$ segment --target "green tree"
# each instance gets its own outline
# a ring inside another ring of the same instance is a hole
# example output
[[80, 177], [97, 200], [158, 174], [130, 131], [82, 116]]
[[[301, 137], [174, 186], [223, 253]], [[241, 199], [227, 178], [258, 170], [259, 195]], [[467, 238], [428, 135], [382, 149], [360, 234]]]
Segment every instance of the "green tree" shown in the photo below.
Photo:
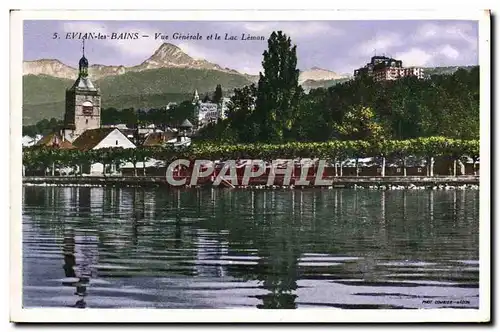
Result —
[[170, 124], [173, 125], [178, 125], [182, 123], [187, 118], [195, 127], [197, 124], [197, 118], [195, 118], [195, 106], [189, 101], [185, 101], [167, 111]]
[[134, 108], [126, 108], [128, 109], [123, 109], [120, 113], [120, 120], [122, 120], [121, 124], [122, 123], [124, 123], [130, 128], [134, 128], [137, 126], [138, 122], [137, 114]]
[[464, 150], [465, 155], [471, 158], [473, 162], [473, 169], [474, 175], [477, 175], [477, 168], [476, 163], [479, 159], [479, 151], [480, 153], [479, 144], [479, 140], [468, 140], [462, 142]]
[[336, 130], [341, 138], [351, 140], [358, 140], [379, 141], [385, 139], [385, 133], [386, 131], [384, 127], [376, 118], [375, 113], [371, 107], [355, 106], [345, 113], [341, 123], [335, 126]]
[[305, 93], [300, 100], [296, 120], [292, 128], [291, 136], [297, 141], [325, 141], [332, 138], [331, 121], [331, 115], [327, 112], [323, 111], [326, 109], [324, 105], [323, 91], [314, 91], [306, 95]]
[[37, 131], [36, 125], [29, 125], [27, 126], [23, 126], [22, 129], [22, 135], [24, 136], [28, 135], [26, 136], [35, 137], [38, 133], [38, 129]]
[[109, 108], [101, 109], [101, 123], [104, 125], [113, 125], [121, 123], [125, 123], [124, 119], [122, 119], [121, 114], [116, 108], [111, 107]]
[[291, 130], [297, 117], [297, 113], [299, 100], [303, 92], [298, 83], [299, 71], [296, 67], [297, 63], [296, 46], [292, 46], [291, 39], [280, 31], [273, 32], [268, 40], [268, 50], [264, 51], [262, 65], [265, 72], [260, 74], [257, 90], [256, 108], [254, 114], [254, 121], [259, 127], [259, 141], [265, 141], [280, 142], [290, 138]]
[[[234, 94], [231, 98], [226, 111], [225, 130], [229, 130], [231, 136], [236, 136], [236, 140], [240, 142], [254, 142], [258, 137], [258, 124], [252, 120], [255, 107], [255, 101], [257, 90], [254, 84], [239, 89], [235, 89]], [[226, 138], [230, 138], [227, 135]]]
[[220, 84], [219, 83], [216, 87], [213, 98], [213, 102], [217, 104], [218, 104], [222, 101], [223, 95], [222, 88]]

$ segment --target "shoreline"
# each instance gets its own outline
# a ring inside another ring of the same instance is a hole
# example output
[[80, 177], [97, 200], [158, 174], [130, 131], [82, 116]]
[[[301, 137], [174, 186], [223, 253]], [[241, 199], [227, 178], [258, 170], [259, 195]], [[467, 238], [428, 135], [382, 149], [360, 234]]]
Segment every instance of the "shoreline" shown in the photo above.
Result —
[[168, 183], [165, 177], [137, 176], [32, 176], [25, 176], [23, 179], [23, 186], [50, 186], [79, 187], [158, 187], [183, 188], [215, 187], [237, 189], [291, 189], [326, 188], [331, 189], [338, 188], [371, 189], [385, 190], [414, 189], [475, 189], [479, 189], [479, 176], [435, 176], [431, 177], [423, 176], [373, 176], [375, 177], [367, 176], [363, 177], [359, 176], [328, 177], [324, 178], [333, 182], [327, 185], [294, 185], [295, 179], [291, 179], [290, 185], [282, 185], [282, 178], [276, 177], [275, 185], [267, 185], [267, 181], [263, 181], [257, 178], [252, 180], [250, 184], [245, 186], [242, 185], [232, 186], [223, 181], [220, 185], [214, 186], [211, 181], [203, 181], [194, 186], [189, 185], [173, 186]]

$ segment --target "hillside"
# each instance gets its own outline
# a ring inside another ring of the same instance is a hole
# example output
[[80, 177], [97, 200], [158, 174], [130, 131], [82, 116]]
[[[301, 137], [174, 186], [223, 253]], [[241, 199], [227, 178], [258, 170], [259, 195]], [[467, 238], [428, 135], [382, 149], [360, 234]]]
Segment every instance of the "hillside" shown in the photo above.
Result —
[[[194, 89], [198, 90], [200, 97], [213, 92], [217, 84], [221, 84], [225, 91], [231, 91], [235, 88], [258, 82], [258, 76], [252, 76], [202, 60], [192, 58], [175, 45], [164, 43], [150, 57], [139, 64], [131, 67], [94, 64], [89, 67], [89, 74], [95, 85], [101, 89], [103, 107], [127, 108], [160, 107], [172, 101], [177, 102], [190, 99]], [[44, 118], [62, 118], [64, 113], [65, 90], [71, 86], [77, 74], [76, 69], [54, 59], [42, 59], [24, 62], [23, 91], [23, 120], [25, 124], [32, 124]], [[299, 81], [306, 92], [312, 89], [329, 87], [347, 81], [350, 77], [317, 67], [300, 72]], [[443, 67], [425, 68], [426, 77], [438, 74], [451, 74], [459, 68], [471, 69], [472, 65], [463, 67]]]
[[23, 78], [23, 124], [33, 124], [40, 120], [53, 117], [62, 119], [65, 105], [65, 90], [72, 85], [73, 81], [71, 80], [58, 78], [45, 75], [25, 75]]
[[303, 84], [308, 81], [315, 81], [317, 82], [344, 79], [349, 78], [345, 75], [341, 75], [335, 72], [320, 68], [314, 67], [308, 70], [301, 71], [299, 75], [299, 84]]
[[450, 75], [452, 74], [459, 69], [463, 69], [470, 70], [477, 66], [448, 66], [446, 67], [428, 67], [424, 68], [424, 73], [426, 77], [429, 77], [433, 75]]
[[303, 90], [307, 92], [313, 89], [322, 88], [327, 88], [335, 85], [341, 83], [345, 82], [353, 78], [345, 77], [347, 78], [342, 78], [327, 80], [307, 80], [302, 83]]
[[240, 74], [228, 73], [215, 70], [207, 70], [183, 68], [162, 68], [160, 69], [147, 70], [139, 72], [132, 72], [116, 76], [110, 76], [96, 81], [104, 96], [134, 95], [147, 94], [174, 93], [193, 93], [196, 88], [199, 91], [213, 91], [217, 84], [221, 84], [225, 89], [240, 87], [251, 83]]
[[64, 101], [65, 97], [65, 90], [73, 85], [73, 81], [68, 79], [63, 79], [45, 75], [25, 75], [23, 78], [23, 104], [39, 104], [60, 101]]
[[[103, 107], [114, 107], [118, 109], [132, 107], [136, 108], [143, 107], [158, 107], [166, 105], [170, 101], [179, 102], [190, 99], [196, 88], [202, 97], [205, 93], [214, 91], [217, 84], [221, 84], [226, 91], [252, 83], [242, 75], [213, 70], [207, 70], [183, 68], [161, 68], [136, 72], [132, 72], [121, 75], [110, 76], [94, 81], [95, 85], [101, 89]], [[64, 113], [65, 90], [73, 84], [72, 80], [53, 77], [45, 75], [24, 75], [23, 80], [23, 124], [33, 124], [45, 118], [62, 118]]]

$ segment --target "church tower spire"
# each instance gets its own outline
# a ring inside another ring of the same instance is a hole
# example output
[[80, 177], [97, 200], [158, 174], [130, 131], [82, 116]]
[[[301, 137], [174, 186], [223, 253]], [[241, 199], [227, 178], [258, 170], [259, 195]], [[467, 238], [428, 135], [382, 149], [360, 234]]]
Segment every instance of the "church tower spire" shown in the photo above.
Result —
[[79, 62], [79, 76], [80, 78], [84, 78], [88, 77], [88, 61], [85, 56], [85, 39], [83, 39], [82, 42], [82, 57]]
[[192, 104], [194, 105], [198, 103], [199, 101], [199, 95], [197, 90], [196, 88], [193, 95]]
[[82, 56], [79, 62], [78, 76], [71, 88], [66, 90], [65, 126], [64, 135], [67, 140], [72, 142], [84, 132], [87, 130], [100, 128], [101, 124], [101, 95], [99, 89], [94, 86], [89, 77], [88, 69], [89, 65], [87, 58], [85, 56], [85, 39], [82, 42]]

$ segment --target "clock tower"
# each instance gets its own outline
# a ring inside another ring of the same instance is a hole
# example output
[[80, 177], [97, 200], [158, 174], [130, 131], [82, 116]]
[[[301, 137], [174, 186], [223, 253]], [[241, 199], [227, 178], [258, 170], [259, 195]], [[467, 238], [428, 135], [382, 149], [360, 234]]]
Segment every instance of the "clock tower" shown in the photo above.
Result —
[[78, 77], [72, 87], [66, 90], [66, 100], [64, 122], [63, 136], [68, 140], [72, 142], [85, 131], [91, 129], [96, 129], [101, 127], [101, 95], [99, 90], [93, 84], [88, 76], [88, 61], [85, 55], [84, 40], [82, 46], [82, 57], [79, 62], [79, 66]]

